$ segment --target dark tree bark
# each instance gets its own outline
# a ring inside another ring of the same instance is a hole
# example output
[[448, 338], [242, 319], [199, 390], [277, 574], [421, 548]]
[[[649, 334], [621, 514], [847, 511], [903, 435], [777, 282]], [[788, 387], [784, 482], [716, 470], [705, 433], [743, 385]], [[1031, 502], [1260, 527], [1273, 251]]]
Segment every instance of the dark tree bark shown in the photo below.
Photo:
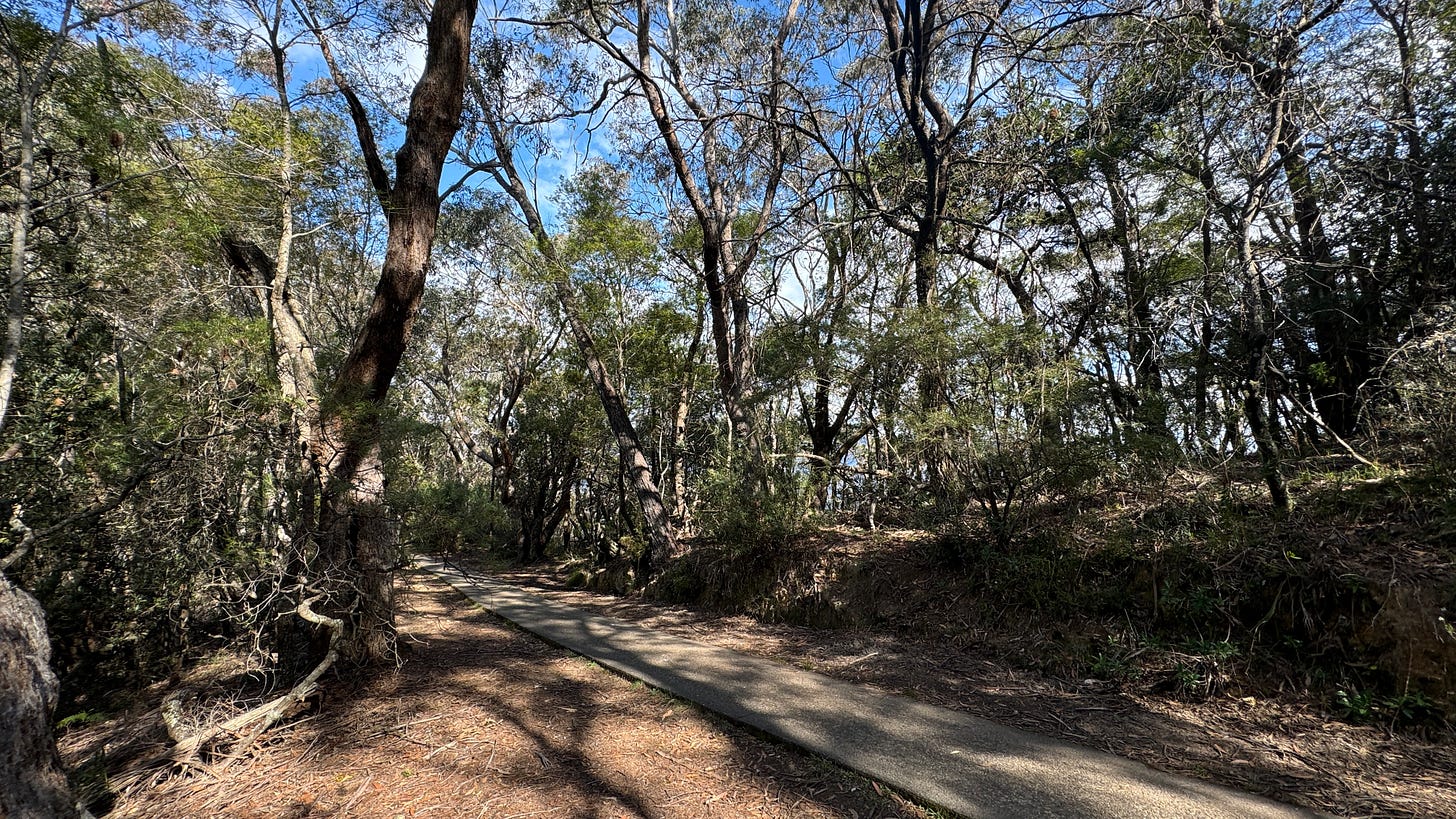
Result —
[[1127, 350], [1133, 369], [1134, 414], [1141, 433], [1171, 439], [1172, 433], [1168, 426], [1167, 407], [1162, 398], [1163, 384], [1161, 361], [1153, 326], [1153, 282], [1137, 246], [1138, 227], [1127, 184], [1118, 158], [1103, 150], [1096, 157], [1097, 166], [1108, 187], [1113, 225], [1112, 240], [1119, 251], [1125, 295]]
[[1325, 228], [1323, 210], [1308, 158], [1309, 143], [1296, 101], [1297, 71], [1304, 47], [1299, 40], [1336, 11], [1338, 3], [1327, 4], [1295, 21], [1249, 32], [1257, 35], [1252, 41], [1269, 44], [1268, 57], [1256, 52], [1245, 37], [1236, 36], [1223, 14], [1221, 0], [1204, 0], [1204, 19], [1215, 51], [1245, 72], [1269, 110], [1269, 131], [1288, 190], [1298, 240], [1292, 257], [1306, 285], [1307, 317], [1313, 336], [1313, 349], [1302, 339], [1290, 339], [1288, 346], [1325, 424], [1338, 435], [1350, 435], [1359, 429], [1363, 407], [1361, 392], [1377, 367], [1367, 341], [1373, 329], [1362, 324], [1359, 307], [1353, 304], [1339, 281], [1342, 266], [1334, 256]]
[[[877, 6], [883, 26], [885, 55], [891, 66], [896, 99], [913, 139], [922, 176], [915, 181], [924, 187], [913, 206], [916, 216], [907, 234], [911, 240], [916, 304], [923, 313], [935, 307], [939, 274], [941, 234], [949, 202], [949, 187], [945, 172], [953, 144], [964, 127], [965, 118], [955, 119], [935, 93], [933, 76], [936, 52], [953, 20], [944, 18], [938, 0], [910, 0], [903, 4], [890, 0], [879, 0]], [[920, 410], [928, 415], [945, 406], [945, 363], [938, 352], [922, 363], [918, 385]], [[925, 457], [931, 494], [939, 500], [943, 498], [952, 468], [943, 440], [930, 445]]]
[[0, 574], [0, 816], [16, 819], [66, 819], [80, 815], [60, 763], [51, 728], [58, 695], [58, 681], [49, 666], [51, 652], [42, 609], [37, 601]]
[[427, 55], [423, 72], [413, 91], [392, 183], [384, 167], [365, 108], [332, 57], [322, 26], [305, 12], [334, 78], [349, 107], [366, 165], [366, 172], [386, 215], [388, 234], [385, 256], [370, 311], [328, 393], [312, 447], [322, 475], [319, 570], [328, 576], [335, 596], [334, 605], [350, 612], [342, 653], [359, 662], [379, 662], [394, 656], [394, 611], [393, 574], [399, 560], [397, 530], [384, 505], [385, 478], [381, 453], [381, 415], [389, 387], [405, 351], [424, 290], [440, 207], [439, 178], [461, 120], [477, 0], [436, 0], [427, 27]]
[[837, 330], [847, 310], [850, 290], [849, 262], [854, 240], [852, 231], [839, 231], [826, 226], [819, 229], [825, 245], [826, 275], [823, 307], [809, 318], [808, 337], [813, 373], [812, 398], [798, 387], [801, 420], [810, 444], [810, 473], [814, 507], [822, 512], [828, 505], [830, 484], [836, 469], [852, 449], [870, 430], [865, 425], [844, 436], [845, 425], [858, 400], [869, 371], [869, 362], [862, 362], [844, 381], [844, 396], [836, 409], [830, 406], [836, 383], [833, 370], [834, 351], [839, 341]]
[[546, 474], [531, 497], [526, 499], [526, 508], [521, 510], [521, 528], [519, 558], [521, 563], [530, 564], [544, 558], [547, 546], [571, 508], [572, 494], [572, 485], [575, 480], [578, 461], [576, 455], [568, 455], [559, 464], [543, 468]]
[[1244, 415], [1255, 444], [1260, 463], [1261, 474], [1270, 492], [1271, 502], [1277, 511], [1290, 511], [1291, 503], [1281, 470], [1283, 455], [1279, 442], [1279, 428], [1276, 402], [1269, 401], [1270, 340], [1268, 314], [1272, 312], [1262, 275], [1254, 259], [1251, 236], [1254, 209], [1252, 199], [1242, 215], [1239, 248], [1239, 261], [1244, 278], [1239, 329], [1245, 343], [1243, 380], [1240, 386]]

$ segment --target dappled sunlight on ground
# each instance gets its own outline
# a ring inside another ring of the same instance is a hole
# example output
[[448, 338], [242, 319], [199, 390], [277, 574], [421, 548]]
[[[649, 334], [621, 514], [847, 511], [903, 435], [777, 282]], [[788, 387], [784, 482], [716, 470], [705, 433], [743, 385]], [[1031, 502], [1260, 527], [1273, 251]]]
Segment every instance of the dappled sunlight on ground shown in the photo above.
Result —
[[[112, 817], [372, 817], [425, 816], [501, 819], [530, 816], [611, 817], [920, 817], [923, 813], [876, 786], [808, 756], [708, 718], [689, 705], [633, 683], [505, 625], [438, 584], [413, 577], [401, 618], [406, 660], [400, 668], [355, 684], [333, 683], [319, 712], [273, 731], [241, 760], [210, 760], [196, 771], [112, 769], [112, 781], [131, 785], [117, 800]], [[67, 742], [73, 760], [96, 748], [107, 725]]]
[[1179, 699], [1144, 687], [1090, 679], [1063, 679], [1014, 668], [977, 642], [902, 636], [870, 629], [823, 629], [764, 623], [742, 615], [727, 615], [566, 588], [557, 573], [539, 568], [494, 573], [495, 578], [525, 586], [560, 602], [692, 639], [786, 662], [844, 680], [872, 685], [1048, 736], [1058, 737], [1141, 761], [1159, 769], [1190, 775], [1338, 815], [1456, 816], [1456, 747], [1449, 732], [1432, 738], [1336, 721], [1291, 697], [1285, 700], [1226, 693], [1201, 700]]

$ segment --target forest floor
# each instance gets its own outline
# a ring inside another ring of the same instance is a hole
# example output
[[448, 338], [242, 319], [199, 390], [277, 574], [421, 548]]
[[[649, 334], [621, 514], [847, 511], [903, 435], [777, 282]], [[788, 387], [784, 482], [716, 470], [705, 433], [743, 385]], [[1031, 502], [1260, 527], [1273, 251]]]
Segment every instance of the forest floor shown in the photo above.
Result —
[[[404, 660], [399, 668], [355, 682], [333, 680], [312, 713], [274, 730], [236, 759], [214, 758], [185, 770], [157, 762], [170, 746], [157, 709], [166, 691], [158, 687], [131, 713], [100, 725], [73, 729], [62, 738], [63, 754], [111, 817], [471, 817], [478, 819], [541, 817], [931, 817], [881, 786], [733, 726], [506, 625], [435, 581], [412, 575], [400, 602]], [[566, 588], [564, 567], [492, 571], [493, 576], [574, 606], [976, 714], [1003, 723], [1340, 816], [1456, 817], [1456, 738], [1449, 729], [1420, 732], [1341, 722], [1299, 695], [1253, 698], [1227, 692], [1194, 702], [1139, 683], [1066, 678], [1017, 666], [989, 641], [937, 639], [884, 630], [807, 628]], [[266, 697], [236, 663], [217, 662], [182, 683], [211, 691], [218, 708], [245, 709]]]
[[[437, 816], [477, 819], [664, 817], [926, 818], [928, 814], [884, 788], [798, 751], [746, 732], [507, 625], [438, 582], [413, 574], [401, 599], [400, 626], [405, 659], [398, 668], [355, 683], [334, 681], [311, 714], [273, 730], [236, 759], [212, 759], [185, 769], [156, 762], [170, 747], [158, 708], [165, 692], [157, 687], [135, 712], [100, 725], [72, 730], [61, 739], [62, 753], [93, 793], [109, 791], [105, 816], [167, 819]], [[185, 683], [215, 692], [235, 710], [253, 704], [238, 670], [218, 662]]]
[[493, 570], [494, 578], [530, 589], [560, 602], [703, 642], [784, 661], [840, 679], [867, 684], [1041, 734], [1057, 737], [1140, 761], [1156, 768], [1197, 777], [1339, 816], [1360, 817], [1456, 817], [1456, 735], [1449, 727], [1421, 732], [1341, 722], [1293, 692], [1268, 699], [1228, 693], [1193, 702], [1144, 685], [1084, 679], [1068, 679], [1021, 668], [988, 643], [912, 637], [873, 629], [823, 629], [762, 622], [749, 616], [724, 614], [567, 588], [564, 569]]

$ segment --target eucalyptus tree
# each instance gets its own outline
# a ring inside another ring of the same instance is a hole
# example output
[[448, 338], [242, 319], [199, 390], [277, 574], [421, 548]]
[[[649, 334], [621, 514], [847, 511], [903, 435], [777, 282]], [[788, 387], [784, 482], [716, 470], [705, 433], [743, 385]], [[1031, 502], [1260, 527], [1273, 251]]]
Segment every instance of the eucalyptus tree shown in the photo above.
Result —
[[761, 433], [753, 419], [754, 379], [752, 271], [765, 235], [775, 223], [784, 168], [800, 147], [785, 124], [784, 88], [791, 74], [801, 70], [791, 55], [802, 28], [800, 0], [777, 6], [747, 6], [718, 2], [658, 6], [642, 0], [630, 2], [590, 2], [571, 6], [570, 12], [543, 22], [569, 30], [624, 76], [629, 88], [640, 97], [647, 128], [656, 132], [651, 145], [664, 176], [673, 179], [701, 239], [699, 269], [708, 299], [709, 328], [718, 374], [718, 389], [739, 445], [746, 448], [748, 473], [761, 471]]
[[441, 272], [426, 293], [418, 328], [418, 354], [406, 358], [414, 414], [437, 430], [447, 449], [454, 480], [466, 484], [485, 483], [489, 497], [508, 506], [513, 496], [514, 456], [509, 436], [513, 415], [527, 384], [545, 361], [556, 353], [559, 334], [553, 325], [554, 313], [521, 275], [519, 259], [529, 240], [499, 204], [479, 195], [470, 199], [457, 199], [442, 211], [440, 241], [434, 258]]
[[319, 377], [314, 338], [323, 334], [310, 326], [300, 301], [295, 250], [300, 235], [308, 232], [301, 204], [320, 176], [317, 132], [309, 133], [310, 110], [299, 110], [294, 101], [296, 50], [310, 35], [297, 14], [284, 2], [237, 1], [197, 7], [202, 20], [196, 28], [212, 60], [229, 64], [233, 82], [245, 88], [261, 86], [256, 95], [241, 91], [218, 101], [209, 127], [225, 148], [192, 165], [194, 206], [216, 212], [213, 229], [221, 256], [243, 290], [255, 298], [267, 330], [270, 363], [268, 383], [276, 384], [280, 421], [276, 433], [257, 440], [261, 463], [256, 487], [263, 518], [253, 530], [238, 532], [271, 558], [260, 566], [253, 599], [264, 601], [255, 619], [273, 623], [271, 643], [281, 666], [305, 669], [322, 659], [310, 656], [310, 622], [289, 616], [311, 593], [306, 588], [319, 474], [308, 445], [318, 437]]
[[945, 288], [968, 283], [971, 264], [1009, 295], [1022, 323], [1039, 328], [1046, 318], [1035, 293], [1033, 246], [1021, 246], [1014, 226], [1035, 183], [1036, 160], [1018, 143], [1035, 142], [1036, 89], [1029, 67], [1047, 62], [1055, 32], [1069, 28], [1088, 13], [1073, 3], [1049, 7], [912, 0], [901, 2], [882, 1], [869, 8], [839, 7], [827, 14], [814, 81], [797, 87], [792, 99], [801, 112], [793, 125], [811, 139], [842, 185], [857, 198], [864, 218], [875, 219], [907, 241], [915, 310], [907, 314], [918, 328], [915, 341], [924, 466], [931, 494], [944, 501], [949, 472], [947, 430], [935, 431], [950, 402], [946, 370], [956, 353], [946, 345], [958, 319], [948, 314]]
[[1433, 262], [1443, 245], [1442, 209], [1431, 204], [1428, 180], [1439, 164], [1426, 159], [1431, 141], [1416, 99], [1435, 64], [1413, 47], [1411, 35], [1424, 27], [1396, 6], [1330, 3], [1275, 3], [1242, 10], [1211, 2], [1201, 12], [1211, 63], [1225, 71], [1265, 113], [1258, 135], [1272, 187], [1263, 220], [1281, 282], [1285, 320], [1278, 335], [1291, 364], [1283, 397], [1297, 421], [1311, 423], [1309, 437], [1339, 442], [1364, 429], [1372, 402], [1380, 399], [1379, 372], [1385, 352], [1404, 339], [1429, 330], [1418, 316], [1433, 298]]
[[[489, 173], [514, 204], [531, 237], [577, 349], [583, 360], [621, 454], [622, 466], [642, 511], [649, 546], [641, 552], [640, 569], [643, 574], [651, 570], [654, 559], [673, 555], [677, 551], [675, 531], [619, 383], [622, 373], [614, 377], [604, 362], [595, 333], [589, 323], [572, 277], [573, 256], [583, 257], [594, 243], [599, 247], [611, 241], [613, 214], [600, 212], [605, 203], [591, 200], [590, 179], [583, 187], [587, 194], [573, 215], [572, 233], [564, 250], [548, 230], [525, 180], [517, 165], [516, 152], [521, 127], [502, 120], [501, 97], [491, 99], [482, 83], [476, 82], [476, 98], [488, 133], [491, 158], [472, 162]], [[533, 545], [528, 541], [522, 556], [534, 556]]]
[[1449, 124], [1444, 134], [1435, 123], [1450, 122], [1449, 113], [1456, 102], [1446, 81], [1454, 59], [1442, 44], [1449, 34], [1453, 16], [1447, 7], [1408, 0], [1370, 0], [1370, 9], [1385, 23], [1390, 41], [1386, 48], [1394, 53], [1388, 71], [1375, 70], [1376, 80], [1392, 90], [1383, 99], [1379, 116], [1400, 134], [1403, 151], [1396, 156], [1393, 169], [1377, 177], [1389, 180], [1378, 186], [1387, 194], [1396, 193], [1402, 201], [1396, 224], [1399, 262], [1406, 272], [1405, 293], [1411, 310], [1418, 314], [1456, 286], [1451, 275], [1442, 276], [1441, 271], [1452, 271], [1455, 229], [1449, 201], [1456, 175], [1452, 170]]
[[1198, 228], [1202, 195], [1183, 172], [1188, 152], [1178, 110], [1200, 56], [1143, 16], [1122, 16], [1088, 20], [1064, 32], [1057, 43], [1056, 60], [1043, 70], [1062, 79], [1047, 114], [1059, 124], [1045, 146], [1044, 188], [1050, 192], [1048, 212], [1061, 229], [1066, 265], [1081, 265], [1080, 301], [1061, 322], [1068, 351], [1090, 340], [1098, 353], [1092, 357], [1114, 413], [1150, 446], [1167, 454], [1177, 449], [1170, 417], [1180, 385], [1167, 368], [1178, 342], [1171, 335], [1177, 309], [1190, 309], [1187, 282], [1194, 281], [1192, 240]]
[[787, 223], [772, 254], [777, 271], [779, 297], [773, 301], [774, 317], [764, 332], [763, 377], [769, 387], [797, 398], [797, 417], [809, 445], [802, 457], [808, 460], [812, 505], [822, 510], [829, 504], [831, 483], [847, 456], [871, 430], [861, 399], [868, 388], [875, 355], [870, 339], [880, 305], [882, 282], [890, 268], [878, 224], [861, 218], [856, 201], [847, 191], [830, 189], [812, 200]]
[[[1362, 390], [1373, 365], [1358, 312], [1345, 298], [1359, 283], [1341, 283], [1351, 272], [1338, 256], [1319, 166], [1323, 156], [1313, 149], [1323, 90], [1312, 72], [1329, 45], [1321, 44], [1342, 12], [1342, 2], [1319, 4], [1279, 3], [1261, 9], [1258, 18], [1234, 17], [1218, 2], [1206, 4], [1200, 15], [1207, 44], [1207, 65], [1220, 102], [1232, 110], [1216, 142], [1224, 180], [1204, 182], [1207, 195], [1216, 202], [1237, 251], [1242, 368], [1238, 380], [1244, 418], [1258, 450], [1262, 471], [1276, 509], [1291, 505], [1281, 474], [1280, 405], [1301, 406], [1301, 393], [1312, 395], [1315, 411], [1304, 408], [1302, 413], [1338, 438], [1358, 428]], [[1286, 371], [1272, 354], [1281, 342], [1292, 367]]]
[[[1342, 85], [1328, 92], [1310, 129], [1319, 140], [1315, 167], [1328, 221], [1333, 225], [1332, 244], [1344, 251], [1340, 272], [1345, 298], [1338, 306], [1366, 339], [1374, 366], [1373, 378], [1359, 396], [1376, 405], [1390, 396], [1381, 385], [1379, 370], [1391, 348], [1434, 331], [1432, 315], [1452, 294], [1456, 236], [1450, 204], [1456, 172], [1451, 159], [1453, 136], [1450, 124], [1456, 99], [1447, 80], [1454, 62], [1448, 48], [1452, 15], [1443, 4], [1373, 1], [1347, 5], [1333, 29], [1355, 29], [1337, 41], [1319, 31], [1315, 42], [1323, 57], [1310, 73], [1317, 77], [1352, 77], [1353, 93]], [[1338, 179], [1338, 193], [1330, 190], [1329, 178]]]
[[[617, 238], [604, 235], [613, 229], [610, 214], [594, 213], [603, 203], [583, 201], [574, 214], [564, 249], [547, 231], [515, 165], [514, 152], [497, 125], [496, 130], [495, 140], [499, 182], [516, 204], [532, 235], [559, 305], [588, 372], [623, 460], [622, 468], [636, 496], [644, 520], [648, 541], [639, 565], [644, 574], [651, 569], [654, 559], [672, 556], [677, 550], [675, 532], [619, 382], [624, 375], [620, 370], [614, 378], [598, 348], [598, 335], [591, 327], [572, 277], [572, 267], [597, 246], [597, 252], [620, 253], [602, 245]], [[626, 260], [618, 258], [617, 266]]]
[[332, 50], [327, 30], [338, 22], [296, 5], [320, 45], [336, 87], [346, 101], [368, 178], [388, 225], [388, 239], [370, 308], [321, 405], [317, 431], [309, 446], [321, 472], [319, 563], [310, 569], [331, 584], [330, 592], [349, 599], [333, 601], [350, 618], [342, 650], [359, 661], [379, 661], [394, 657], [394, 574], [399, 563], [398, 534], [385, 508], [385, 476], [381, 451], [382, 413], [388, 392], [406, 348], [424, 290], [439, 213], [441, 175], [460, 124], [470, 63], [476, 0], [441, 0], [431, 7], [426, 28], [426, 54], [423, 70], [411, 96], [401, 144], [395, 152], [395, 175], [387, 170], [369, 113]]

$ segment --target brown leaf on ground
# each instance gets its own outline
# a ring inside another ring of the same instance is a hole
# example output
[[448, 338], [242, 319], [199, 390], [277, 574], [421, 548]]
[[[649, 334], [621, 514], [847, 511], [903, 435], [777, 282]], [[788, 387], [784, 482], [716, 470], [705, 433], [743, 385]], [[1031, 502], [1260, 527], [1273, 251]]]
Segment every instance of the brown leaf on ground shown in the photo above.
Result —
[[407, 650], [401, 667], [356, 684], [333, 683], [321, 712], [270, 732], [242, 760], [181, 771], [162, 769], [139, 772], [132, 768], [161, 746], [155, 711], [71, 734], [62, 744], [72, 765], [109, 748], [111, 782], [133, 784], [117, 797], [108, 816], [157, 818], [266, 817], [462, 817], [469, 819], [544, 817], [809, 817], [924, 817], [926, 813], [888, 793], [879, 796], [871, 784], [797, 751], [747, 733], [505, 625], [437, 582], [414, 577], [403, 599], [400, 627]]
[[536, 568], [494, 573], [495, 578], [525, 587], [557, 601], [692, 639], [782, 661], [841, 679], [872, 685], [1044, 735], [1061, 738], [1146, 763], [1154, 768], [1194, 776], [1338, 816], [1456, 818], [1456, 744], [1450, 732], [1434, 738], [1335, 721], [1296, 698], [1246, 698], [1230, 694], [1195, 703], [1112, 682], [1062, 679], [1010, 667], [998, 653], [977, 642], [911, 637], [870, 629], [819, 629], [761, 622], [748, 616], [716, 613], [566, 588], [556, 571]]

